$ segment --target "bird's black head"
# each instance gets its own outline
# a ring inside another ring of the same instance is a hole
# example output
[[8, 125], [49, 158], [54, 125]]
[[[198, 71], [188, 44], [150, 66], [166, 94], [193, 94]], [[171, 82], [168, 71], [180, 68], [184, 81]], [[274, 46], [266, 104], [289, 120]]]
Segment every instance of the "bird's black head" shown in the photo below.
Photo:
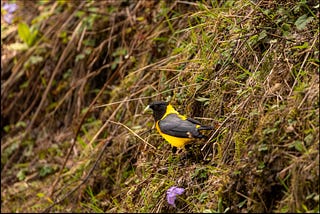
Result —
[[148, 108], [153, 110], [153, 114], [155, 121], [157, 121], [161, 119], [165, 113], [166, 111], [166, 109], [169, 103], [162, 101], [155, 101], [151, 103], [147, 106], [146, 110], [147, 108], [148, 110]]

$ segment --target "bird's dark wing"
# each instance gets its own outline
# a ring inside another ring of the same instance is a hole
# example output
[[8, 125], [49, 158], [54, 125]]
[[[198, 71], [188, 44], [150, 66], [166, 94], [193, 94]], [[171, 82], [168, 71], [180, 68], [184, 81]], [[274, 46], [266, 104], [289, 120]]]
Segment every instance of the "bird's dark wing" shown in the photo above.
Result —
[[196, 120], [191, 118], [187, 118], [187, 120], [195, 124], [200, 125], [200, 127], [196, 129], [199, 130], [212, 130], [215, 128], [213, 126], [209, 126], [201, 125], [201, 123], [200, 122]]
[[191, 118], [187, 118], [187, 120], [195, 124], [200, 125], [202, 124], [200, 122], [196, 120]]
[[171, 136], [184, 138], [195, 137], [200, 137], [200, 133], [198, 131], [196, 127], [197, 124], [195, 124], [187, 119], [188, 120], [184, 120], [180, 118], [177, 114], [168, 114], [164, 119], [160, 120], [158, 124], [161, 131], [165, 134], [171, 135]]

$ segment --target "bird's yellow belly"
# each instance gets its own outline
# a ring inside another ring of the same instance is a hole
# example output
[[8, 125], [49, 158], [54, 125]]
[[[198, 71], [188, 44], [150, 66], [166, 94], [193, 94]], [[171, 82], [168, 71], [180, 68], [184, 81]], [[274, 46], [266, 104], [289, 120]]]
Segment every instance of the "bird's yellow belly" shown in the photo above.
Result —
[[167, 141], [173, 146], [180, 148], [182, 148], [193, 139], [189, 138], [181, 138], [168, 135], [161, 132], [158, 126], [158, 124], [156, 124], [156, 128], [157, 130], [163, 138]]

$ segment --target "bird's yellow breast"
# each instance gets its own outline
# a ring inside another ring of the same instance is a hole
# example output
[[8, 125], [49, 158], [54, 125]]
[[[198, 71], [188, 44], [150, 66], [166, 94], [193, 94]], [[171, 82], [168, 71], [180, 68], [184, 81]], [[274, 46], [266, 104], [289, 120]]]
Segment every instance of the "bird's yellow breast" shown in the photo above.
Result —
[[181, 138], [172, 136], [162, 133], [158, 125], [158, 121], [156, 124], [156, 128], [157, 130], [163, 138], [167, 141], [173, 146], [177, 147], [178, 148], [183, 148], [186, 144], [192, 140], [191, 138]]

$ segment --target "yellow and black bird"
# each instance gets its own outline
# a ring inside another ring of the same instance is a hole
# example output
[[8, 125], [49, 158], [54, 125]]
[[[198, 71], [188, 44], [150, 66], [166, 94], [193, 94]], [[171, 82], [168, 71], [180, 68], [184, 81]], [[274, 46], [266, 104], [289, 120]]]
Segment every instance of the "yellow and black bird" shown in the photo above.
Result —
[[150, 109], [153, 111], [153, 116], [155, 120], [155, 125], [157, 130], [163, 138], [167, 141], [173, 146], [178, 148], [182, 148], [194, 138], [207, 138], [199, 132], [202, 130], [211, 130], [215, 127], [201, 125], [199, 121], [187, 117], [180, 114], [174, 109], [172, 105], [167, 102], [161, 101], [154, 101], [145, 108], [144, 112]]

